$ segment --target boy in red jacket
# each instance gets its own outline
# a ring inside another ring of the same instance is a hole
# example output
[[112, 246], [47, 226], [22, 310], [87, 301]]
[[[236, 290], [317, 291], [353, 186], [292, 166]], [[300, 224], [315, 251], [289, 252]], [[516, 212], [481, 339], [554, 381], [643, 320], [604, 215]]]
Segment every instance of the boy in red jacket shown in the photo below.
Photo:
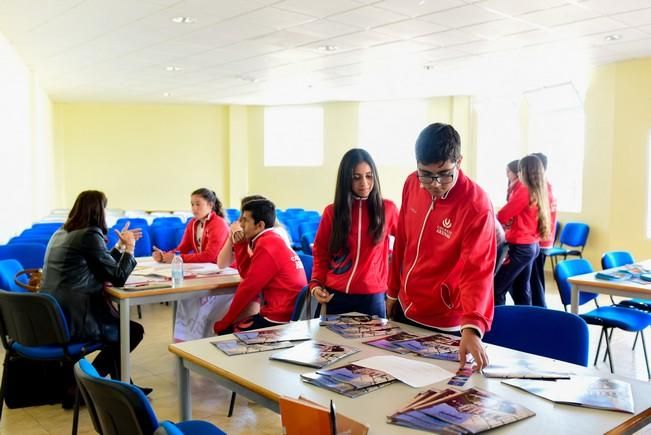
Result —
[[396, 320], [446, 332], [461, 334], [460, 359], [462, 368], [468, 353], [472, 354], [478, 371], [488, 365], [488, 359], [481, 341], [483, 334], [490, 329], [493, 313], [493, 274], [496, 252], [494, 211], [486, 193], [461, 171], [460, 136], [452, 126], [438, 123], [429, 125], [420, 134], [416, 143], [417, 171], [409, 175], [404, 185], [397, 234], [394, 247], [387, 294], [387, 314]]
[[[232, 329], [237, 331], [256, 329], [289, 322], [294, 306], [296, 298], [300, 291], [307, 283], [305, 272], [301, 261], [297, 254], [288, 247], [285, 242], [273, 229], [276, 218], [274, 203], [266, 199], [248, 201], [243, 207], [240, 222], [244, 235], [244, 240], [235, 243], [234, 247], [238, 270], [242, 278], [228, 311], [222, 320], [215, 323], [214, 328], [215, 333], [229, 333]], [[259, 297], [262, 299], [260, 313], [233, 324], [244, 308]], [[250, 246], [252, 255], [248, 251]]]

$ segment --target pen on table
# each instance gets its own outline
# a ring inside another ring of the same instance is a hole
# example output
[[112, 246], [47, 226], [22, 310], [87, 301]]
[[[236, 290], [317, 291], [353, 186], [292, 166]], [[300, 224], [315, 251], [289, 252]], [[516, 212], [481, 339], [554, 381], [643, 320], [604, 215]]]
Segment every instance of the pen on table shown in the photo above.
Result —
[[336, 413], [335, 408], [334, 402], [332, 399], [330, 402], [330, 409], [331, 429], [331, 433], [332, 435], [336, 435], [337, 433]]

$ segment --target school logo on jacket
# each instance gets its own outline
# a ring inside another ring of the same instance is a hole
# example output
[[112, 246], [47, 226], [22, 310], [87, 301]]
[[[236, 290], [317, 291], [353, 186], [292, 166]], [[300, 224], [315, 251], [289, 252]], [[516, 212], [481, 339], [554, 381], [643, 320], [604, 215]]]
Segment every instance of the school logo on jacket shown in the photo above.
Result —
[[451, 238], [452, 232], [451, 233], [452, 221], [448, 218], [446, 218], [442, 220], [441, 224], [437, 226], [436, 231], [436, 233], [441, 235], [449, 239]]
[[304, 269], [304, 266], [299, 256], [297, 255], [292, 255], [291, 258], [291, 262], [292, 260], [295, 264], [296, 269]]

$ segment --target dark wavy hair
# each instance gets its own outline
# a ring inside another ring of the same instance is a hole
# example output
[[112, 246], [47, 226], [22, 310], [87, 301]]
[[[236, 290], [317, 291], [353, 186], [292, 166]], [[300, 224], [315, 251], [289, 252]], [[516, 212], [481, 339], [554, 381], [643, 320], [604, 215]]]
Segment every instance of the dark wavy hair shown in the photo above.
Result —
[[95, 190], [88, 190], [82, 192], [78, 195], [63, 227], [67, 232], [87, 228], [92, 226], [99, 227], [105, 236], [108, 231], [105, 216], [105, 209], [107, 205], [107, 197], [103, 192]]
[[369, 218], [368, 232], [375, 244], [379, 243], [383, 235], [385, 224], [384, 202], [381, 193], [380, 182], [376, 166], [370, 154], [363, 149], [355, 148], [345, 153], [340, 163], [337, 176], [334, 205], [333, 229], [329, 244], [329, 252], [333, 254], [338, 253], [346, 247], [348, 238], [351, 228], [351, 223], [353, 194], [352, 189], [354, 168], [360, 163], [365, 162], [370, 166], [374, 179], [373, 187], [366, 202]]
[[192, 192], [191, 196], [195, 195], [200, 196], [204, 199], [210, 204], [212, 204], [212, 210], [219, 216], [223, 218], [225, 217], [225, 212], [224, 214], [223, 206], [221, 202], [217, 196], [214, 191], [206, 188], [201, 188]]
[[433, 123], [422, 130], [417, 139], [415, 147], [416, 160], [420, 163], [426, 165], [448, 161], [457, 162], [461, 156], [460, 141], [460, 137], [457, 131], [451, 125], [440, 123]]

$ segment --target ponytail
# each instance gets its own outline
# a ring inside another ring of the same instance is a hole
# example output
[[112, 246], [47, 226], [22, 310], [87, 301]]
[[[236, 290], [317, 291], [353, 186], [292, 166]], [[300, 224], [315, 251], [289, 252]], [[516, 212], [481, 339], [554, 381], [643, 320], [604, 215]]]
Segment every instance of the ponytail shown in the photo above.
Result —
[[219, 216], [223, 218], [225, 217], [225, 212], [224, 214], [223, 206], [221, 202], [214, 191], [206, 188], [201, 188], [194, 191], [191, 195], [193, 196], [195, 195], [200, 196], [204, 199], [210, 204], [212, 204], [212, 210]]

